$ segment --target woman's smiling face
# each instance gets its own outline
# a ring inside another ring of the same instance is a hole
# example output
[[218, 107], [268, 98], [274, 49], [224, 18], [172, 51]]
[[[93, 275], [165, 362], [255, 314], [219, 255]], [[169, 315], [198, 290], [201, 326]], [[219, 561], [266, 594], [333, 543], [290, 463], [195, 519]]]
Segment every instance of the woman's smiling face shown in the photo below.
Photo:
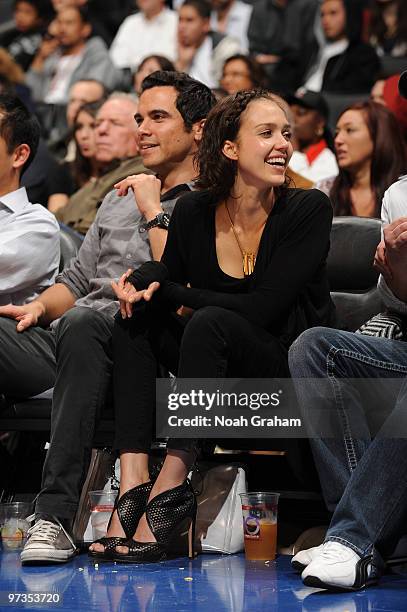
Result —
[[274, 102], [265, 98], [251, 101], [241, 116], [240, 128], [235, 142], [227, 141], [224, 146], [223, 151], [226, 156], [237, 161], [238, 174], [245, 184], [252, 185], [261, 189], [280, 186], [284, 184], [286, 170], [293, 151], [291, 140], [291, 127], [288, 119], [283, 109]]

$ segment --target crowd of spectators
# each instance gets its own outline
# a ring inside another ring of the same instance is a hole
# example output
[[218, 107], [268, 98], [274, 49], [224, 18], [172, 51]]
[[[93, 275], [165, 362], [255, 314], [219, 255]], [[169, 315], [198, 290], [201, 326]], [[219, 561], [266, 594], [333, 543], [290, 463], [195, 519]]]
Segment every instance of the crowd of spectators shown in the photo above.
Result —
[[[236, 0], [189, 0], [169, 2], [162, 0], [126, 0], [101, 11], [99, 0], [16, 0], [13, 4], [13, 20], [0, 26], [0, 90], [16, 93], [41, 121], [42, 137], [37, 160], [24, 181], [32, 197], [55, 213], [85, 184], [75, 173], [76, 130], [74, 119], [81, 104], [105, 98], [111, 91], [121, 91], [136, 96], [140, 94], [142, 80], [156, 70], [178, 70], [189, 74], [212, 88], [217, 98], [255, 87], [266, 87], [284, 96], [292, 106], [295, 127], [294, 152], [290, 167], [300, 185], [314, 184], [329, 193], [339, 169], [336, 185], [346, 184], [345, 203], [335, 205], [336, 214], [378, 215], [380, 196], [388, 183], [379, 176], [383, 161], [375, 160], [381, 146], [372, 151], [373, 174], [365, 205], [356, 209], [349, 198], [354, 189], [351, 167], [336, 159], [344, 131], [334, 140], [335, 121], [346, 107], [369, 98], [387, 107], [395, 115], [399, 128], [398, 135], [391, 120], [387, 138], [400, 149], [400, 135], [405, 141], [407, 129], [407, 102], [397, 93], [397, 82], [407, 56], [407, 18], [405, 4], [399, 0], [261, 0], [255, 2]], [[376, 139], [376, 127], [366, 115], [388, 117], [370, 105], [358, 110], [368, 128], [364, 138]], [[97, 165], [85, 181], [95, 182], [98, 173], [103, 175], [106, 165]], [[378, 128], [379, 138], [386, 124], [383, 120]], [[385, 178], [395, 178], [395, 169]], [[403, 170], [403, 157], [398, 166]], [[346, 183], [339, 182], [343, 174]]]
[[[35, 352], [39, 360], [20, 389], [27, 397], [54, 385], [53, 439], [44, 470], [43, 487], [37, 506], [35, 534], [22, 556], [23, 561], [68, 561], [76, 550], [69, 535], [87, 468], [93, 430], [116, 358], [111, 348], [114, 313], [130, 296], [125, 268], [135, 268], [153, 260], [159, 260], [164, 251], [170, 215], [180, 193], [205, 187], [200, 159], [224, 189], [229, 175], [233, 179], [224, 198], [225, 202], [237, 188], [250, 186], [264, 152], [244, 155], [235, 144], [243, 134], [250, 145], [246, 124], [256, 119], [257, 109], [272, 107], [281, 135], [267, 163], [284, 183], [283, 197], [299, 204], [286, 220], [287, 234], [309, 239], [299, 260], [283, 259], [302, 292], [301, 264], [309, 277], [309, 305], [300, 292], [303, 318], [294, 331], [298, 310], [288, 317], [287, 345], [282, 360], [285, 370], [289, 343], [310, 326], [330, 324], [330, 297], [324, 269], [332, 213], [337, 216], [382, 217], [382, 200], [407, 169], [407, 94], [398, 89], [400, 75], [407, 67], [407, 9], [404, 0], [179, 0], [123, 0], [107, 6], [98, 0], [14, 0], [12, 23], [0, 25], [0, 150], [7, 172], [0, 171], [0, 234], [7, 236], [6, 224], [21, 222], [23, 237], [31, 223], [36, 230], [19, 255], [31, 265], [36, 259], [29, 249], [46, 252], [37, 245], [45, 236], [49, 245], [44, 277], [27, 283], [33, 268], [14, 261], [6, 278], [0, 273], [0, 325], [6, 352], [16, 349], [3, 393], [12, 393], [17, 369], [26, 370], [26, 354]], [[85, 239], [77, 259], [55, 279], [58, 269], [58, 221]], [[404, 277], [399, 281], [399, 262], [388, 263], [378, 257], [378, 266], [388, 290], [405, 304]], [[249, 273], [238, 279], [232, 264], [230, 276], [224, 274], [217, 290], [231, 312]], [[229, 231], [235, 252], [253, 272], [255, 256], [241, 248], [227, 205], [218, 220]], [[193, 252], [196, 262], [202, 261], [203, 236], [194, 243], [191, 232], [177, 248]], [[179, 299], [177, 305], [203, 310], [214, 305], [203, 290], [195, 300]], [[58, 531], [62, 546], [37, 547], [51, 523]], [[302, 371], [304, 347], [299, 341], [292, 352], [292, 370]], [[93, 553], [104, 556], [120, 537], [113, 533]], [[324, 227], [304, 208], [303, 203], [326, 212]], [[137, 384], [123, 370], [119, 393]], [[239, 322], [228, 340], [232, 347], [243, 328]], [[120, 449], [126, 448], [128, 428], [123, 421]], [[267, 304], [263, 334], [269, 333], [270, 308]], [[225, 277], [244, 281], [224, 290]], [[27, 144], [18, 130], [18, 121], [31, 136]], [[195, 206], [201, 194], [194, 193], [183, 199]], [[313, 293], [319, 282], [324, 309]], [[102, 384], [92, 358], [106, 375]], [[250, 326], [242, 346], [256, 335]], [[318, 243], [320, 252], [317, 263], [310, 261]], [[211, 133], [202, 126], [209, 111]], [[266, 219], [260, 219], [265, 235], [270, 229]], [[73, 447], [67, 452], [62, 438], [70, 439]], [[90, 425], [83, 433], [82, 411]], [[302, 229], [301, 222], [312, 225], [312, 233]], [[397, 250], [385, 234], [389, 252]], [[248, 169], [250, 181], [238, 182]], [[344, 484], [335, 503], [343, 501]], [[216, 359], [205, 362], [209, 373]], [[355, 553], [364, 559], [362, 544]], [[267, 269], [261, 282], [270, 282]], [[320, 191], [291, 191], [296, 187]], [[110, 280], [121, 278], [112, 290]], [[252, 292], [263, 295], [255, 283]], [[33, 334], [20, 334], [30, 326]], [[189, 368], [194, 361], [187, 351]], [[72, 468], [66, 483], [67, 464]], [[279, 249], [288, 248], [282, 238]], [[200, 232], [207, 221], [198, 222]], [[228, 302], [225, 294], [236, 293]], [[398, 217], [407, 216], [407, 206]], [[315, 561], [309, 557], [303, 567]]]

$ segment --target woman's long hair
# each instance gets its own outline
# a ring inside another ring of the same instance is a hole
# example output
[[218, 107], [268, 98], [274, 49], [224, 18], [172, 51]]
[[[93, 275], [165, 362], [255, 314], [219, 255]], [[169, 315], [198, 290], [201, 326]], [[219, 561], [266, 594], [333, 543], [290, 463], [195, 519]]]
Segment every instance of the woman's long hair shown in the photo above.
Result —
[[[407, 169], [406, 149], [397, 120], [391, 112], [381, 104], [369, 100], [350, 105], [343, 111], [338, 119], [349, 110], [360, 111], [364, 117], [373, 145], [373, 150], [371, 160], [371, 189], [374, 195], [375, 203], [374, 217], [380, 217], [381, 204], [384, 193], [392, 183], [396, 181]], [[331, 189], [330, 196], [336, 216], [352, 215], [352, 203], [351, 199], [352, 177], [348, 170], [340, 169]]]
[[[267, 90], [258, 89], [241, 91], [233, 95], [228, 96], [219, 102], [209, 113], [203, 129], [203, 137], [195, 158], [196, 165], [199, 170], [199, 174], [196, 184], [199, 189], [208, 190], [216, 203], [224, 201], [231, 196], [238, 170], [238, 163], [226, 157], [222, 151], [225, 140], [235, 141], [240, 128], [242, 115], [250, 103], [256, 100], [265, 99], [275, 103], [289, 118], [289, 107], [283, 99]], [[276, 189], [277, 194], [288, 185], [290, 179], [286, 176], [285, 185]]]
[[[90, 159], [83, 156], [78, 146], [77, 145], [75, 158], [71, 166], [70, 171], [75, 183], [78, 188], [81, 187], [90, 179], [92, 171], [92, 164]], [[84, 103], [78, 110], [74, 118], [72, 134], [76, 142], [75, 134], [78, 127], [77, 119], [78, 120], [79, 113], [84, 112], [94, 118], [96, 118], [97, 113], [105, 101], [105, 98], [94, 102]]]
[[[375, 44], [384, 45], [386, 41], [386, 35], [387, 29], [383, 17], [383, 13], [388, 3], [384, 3], [376, 1], [372, 3], [371, 10], [371, 17], [369, 25], [369, 33], [371, 41]], [[407, 43], [407, 5], [406, 0], [397, 0], [397, 22], [395, 36], [396, 43]]]

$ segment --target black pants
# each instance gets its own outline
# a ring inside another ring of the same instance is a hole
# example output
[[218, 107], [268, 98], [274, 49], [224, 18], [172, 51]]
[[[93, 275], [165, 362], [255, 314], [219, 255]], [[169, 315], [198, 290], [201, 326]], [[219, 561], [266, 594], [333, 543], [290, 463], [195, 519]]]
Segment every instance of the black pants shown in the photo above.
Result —
[[[155, 381], [158, 362], [181, 378], [208, 378], [241, 377], [252, 378], [289, 377], [286, 348], [273, 336], [263, 329], [251, 323], [239, 315], [228, 310], [216, 307], [208, 307], [197, 310], [187, 323], [180, 317], [146, 307], [143, 311], [135, 311], [131, 319], [116, 318], [113, 331], [113, 387], [116, 425], [115, 448], [120, 449], [136, 449], [147, 452], [150, 447], [153, 431], [155, 404]], [[171, 449], [189, 450], [197, 444], [195, 440], [171, 439], [166, 446]]]
[[51, 426], [51, 442], [43, 468], [42, 487], [36, 503], [36, 512], [54, 515], [62, 519], [71, 519], [75, 516], [83, 484], [87, 473], [95, 428], [106, 397], [111, 380], [111, 338], [113, 319], [103, 314], [84, 307], [74, 307], [62, 317], [55, 332], [35, 327], [21, 333], [16, 333], [16, 322], [10, 319], [0, 318], [0, 391], [6, 394], [21, 397], [31, 397], [54, 386]]

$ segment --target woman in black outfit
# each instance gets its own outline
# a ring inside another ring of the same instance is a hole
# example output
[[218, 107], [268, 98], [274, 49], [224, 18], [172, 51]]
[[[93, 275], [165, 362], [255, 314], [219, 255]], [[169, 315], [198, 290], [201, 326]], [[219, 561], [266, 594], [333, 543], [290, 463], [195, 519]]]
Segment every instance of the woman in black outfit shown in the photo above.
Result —
[[[288, 377], [287, 351], [292, 341], [306, 328], [330, 323], [331, 305], [325, 268], [333, 212], [328, 197], [316, 190], [287, 189], [285, 173], [292, 153], [291, 136], [287, 107], [283, 100], [267, 91], [255, 90], [241, 92], [222, 101], [209, 113], [198, 158], [200, 173], [197, 185], [200, 191], [188, 193], [177, 202], [169, 227], [167, 243], [161, 262], [148, 262], [115, 285], [121, 306], [121, 316], [117, 317], [113, 336], [114, 362], [113, 374], [116, 428], [115, 447], [120, 450], [122, 479], [118, 512], [122, 525], [115, 518], [103, 542], [105, 555], [111, 554], [116, 561], [155, 561], [165, 558], [169, 538], [181, 523], [194, 521], [197, 503], [185, 478], [196, 455], [196, 440], [169, 439], [165, 462], [155, 483], [149, 482], [148, 457], [153, 431], [157, 362], [182, 378], [251, 377]], [[189, 320], [176, 314], [181, 305], [195, 311]], [[127, 544], [117, 536], [129, 537]], [[137, 302], [131, 318], [127, 315]]]

